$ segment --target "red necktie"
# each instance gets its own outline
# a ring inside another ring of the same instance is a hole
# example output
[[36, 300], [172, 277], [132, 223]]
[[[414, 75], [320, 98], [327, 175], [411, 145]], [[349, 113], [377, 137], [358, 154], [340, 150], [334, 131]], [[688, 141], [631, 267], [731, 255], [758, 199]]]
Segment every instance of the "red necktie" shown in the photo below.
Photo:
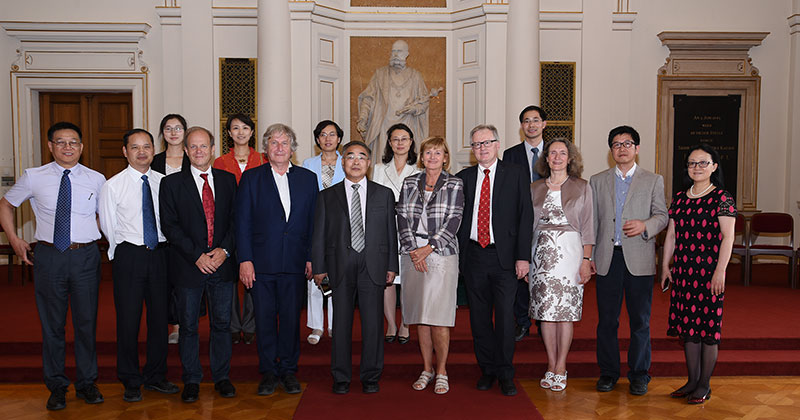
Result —
[[489, 226], [490, 220], [490, 203], [491, 199], [490, 190], [490, 186], [489, 169], [484, 169], [484, 177], [481, 188], [479, 205], [477, 226], [478, 230], [478, 243], [484, 248], [490, 244], [490, 230]]
[[208, 174], [201, 174], [200, 176], [204, 181], [202, 192], [203, 209], [205, 214], [207, 225], [207, 238], [208, 246], [210, 249], [213, 243], [214, 229], [214, 218], [215, 206], [213, 193], [208, 181]]

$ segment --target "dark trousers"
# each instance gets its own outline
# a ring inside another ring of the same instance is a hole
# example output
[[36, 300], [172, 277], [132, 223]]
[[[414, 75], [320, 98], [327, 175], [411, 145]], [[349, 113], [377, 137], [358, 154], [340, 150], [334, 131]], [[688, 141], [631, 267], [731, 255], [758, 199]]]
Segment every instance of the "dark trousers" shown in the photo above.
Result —
[[359, 372], [361, 382], [377, 382], [380, 378], [384, 364], [383, 333], [383, 300], [384, 286], [376, 284], [368, 275], [364, 253], [360, 253], [350, 250], [342, 279], [331, 279], [333, 302], [335, 300], [333, 321], [334, 335], [332, 341], [331, 369], [334, 382], [350, 382], [352, 375], [352, 333], [355, 303], [357, 297], [361, 322], [362, 346]]
[[50, 391], [70, 385], [70, 381], [64, 373], [65, 359], [65, 329], [68, 307], [70, 308], [75, 338], [74, 348], [76, 364], [75, 388], [81, 389], [95, 382], [97, 377], [96, 326], [100, 269], [100, 254], [96, 244], [73, 250], [67, 249], [63, 253], [51, 246], [41, 244], [35, 248], [34, 274], [36, 302], [42, 329], [44, 382]]
[[[155, 383], [164, 380], [167, 372], [168, 336], [167, 318], [168, 306], [167, 258], [166, 247], [149, 250], [143, 246], [136, 246], [124, 241], [116, 247], [112, 267], [116, 316], [117, 350], [117, 376], [125, 387], [139, 388], [143, 383]], [[146, 306], [147, 344], [146, 362], [144, 369], [140, 371], [138, 340], [142, 314], [143, 302]]]
[[493, 247], [484, 249], [471, 241], [467, 245], [465, 283], [470, 311], [470, 321], [476, 358], [483, 374], [496, 376], [502, 379], [513, 379], [514, 375], [513, 360], [515, 344], [514, 338], [515, 326], [513, 307], [517, 289], [517, 281], [514, 270], [505, 270], [501, 268], [496, 251]]
[[618, 338], [619, 317], [624, 294], [629, 320], [631, 337], [628, 352], [628, 379], [650, 381], [648, 373], [651, 362], [650, 319], [653, 290], [654, 276], [634, 276], [628, 271], [621, 248], [615, 248], [608, 274], [604, 276], [597, 276], [597, 284], [596, 288], [599, 319], [597, 329], [597, 359], [602, 375], [617, 379], [620, 375], [619, 345]]
[[232, 351], [232, 346], [230, 334], [231, 294], [233, 290], [228, 280], [215, 273], [207, 276], [202, 286], [197, 288], [175, 287], [178, 299], [178, 308], [180, 328], [179, 349], [183, 370], [182, 379], [183, 383], [201, 383], [203, 374], [199, 359], [199, 342], [198, 327], [203, 293], [205, 289], [208, 300], [210, 332], [209, 347], [209, 354], [212, 379], [215, 383], [225, 379], [229, 379], [230, 363]]
[[240, 304], [240, 300], [238, 290], [241, 283], [238, 279], [237, 273], [237, 281], [233, 282], [232, 286], [233, 288], [232, 307], [230, 333], [240, 333], [251, 334], [255, 333], [255, 322], [253, 296], [251, 289], [244, 288], [244, 294], [243, 299]]
[[252, 289], [255, 314], [256, 339], [259, 358], [259, 371], [262, 374], [270, 373], [279, 376], [297, 372], [300, 348], [300, 316], [303, 294], [307, 280], [303, 274], [290, 273], [272, 274], [256, 273], [256, 279]]
[[530, 328], [532, 324], [529, 316], [530, 302], [529, 283], [523, 279], [519, 279], [517, 282], [517, 286], [514, 307], [514, 314], [516, 325], [520, 326], [526, 329]]

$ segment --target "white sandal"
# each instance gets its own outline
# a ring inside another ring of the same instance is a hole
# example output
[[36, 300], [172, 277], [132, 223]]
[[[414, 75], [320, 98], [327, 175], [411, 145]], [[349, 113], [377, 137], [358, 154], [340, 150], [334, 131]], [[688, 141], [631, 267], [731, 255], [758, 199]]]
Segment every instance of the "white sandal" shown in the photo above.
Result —
[[418, 379], [413, 383], [412, 388], [418, 391], [424, 390], [435, 376], [435, 370], [431, 372], [426, 372], [428, 371], [423, 370]]
[[564, 390], [567, 386], [567, 371], [563, 375], [555, 374], [553, 378], [552, 386], [549, 388], [553, 391], [559, 392]]
[[315, 345], [319, 343], [322, 334], [323, 334], [322, 330], [314, 329], [311, 334], [307, 337], [307, 341], [312, 345]]
[[547, 371], [544, 376], [540, 381], [540, 387], [545, 389], [549, 389], [552, 387], [553, 383], [553, 379], [555, 375], [555, 373], [551, 371]]
[[438, 374], [440, 375], [436, 375], [436, 378], [434, 390], [435, 393], [441, 395], [446, 393], [450, 390], [449, 383], [449, 379], [447, 375]]

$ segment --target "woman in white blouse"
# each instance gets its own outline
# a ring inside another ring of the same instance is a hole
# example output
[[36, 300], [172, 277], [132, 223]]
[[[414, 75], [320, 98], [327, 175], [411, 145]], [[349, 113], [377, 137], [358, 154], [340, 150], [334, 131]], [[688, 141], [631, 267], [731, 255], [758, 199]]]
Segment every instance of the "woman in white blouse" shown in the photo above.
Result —
[[[387, 131], [387, 142], [382, 159], [382, 163], [376, 164], [373, 170], [372, 181], [391, 189], [394, 193], [396, 202], [399, 198], [404, 179], [421, 171], [415, 165], [417, 158], [413, 133], [409, 127], [401, 123], [391, 126]], [[396, 318], [397, 298], [396, 285], [401, 283], [401, 273], [395, 279], [393, 284], [385, 289], [384, 296], [384, 311], [388, 325], [385, 338], [389, 344], [396, 340], [402, 344], [409, 342], [409, 330], [407, 325], [402, 322], [398, 330]]]

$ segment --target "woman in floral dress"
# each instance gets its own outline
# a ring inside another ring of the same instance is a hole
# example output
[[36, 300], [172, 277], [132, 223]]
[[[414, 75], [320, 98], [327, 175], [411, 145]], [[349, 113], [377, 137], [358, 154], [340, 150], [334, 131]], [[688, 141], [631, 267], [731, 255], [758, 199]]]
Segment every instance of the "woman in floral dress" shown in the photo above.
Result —
[[709, 146], [701, 144], [691, 148], [686, 161], [686, 185], [691, 185], [687, 190], [678, 192], [674, 197], [669, 212], [670, 220], [664, 246], [661, 274], [662, 289], [672, 286], [667, 335], [680, 337], [683, 342], [688, 373], [687, 383], [670, 395], [674, 398], [688, 398], [688, 404], [701, 404], [711, 397], [710, 378], [717, 360], [720, 339], [725, 285], [725, 271], [730, 258], [734, 237], [736, 211], [733, 196], [723, 189], [721, 169], [719, 165], [719, 154]]

